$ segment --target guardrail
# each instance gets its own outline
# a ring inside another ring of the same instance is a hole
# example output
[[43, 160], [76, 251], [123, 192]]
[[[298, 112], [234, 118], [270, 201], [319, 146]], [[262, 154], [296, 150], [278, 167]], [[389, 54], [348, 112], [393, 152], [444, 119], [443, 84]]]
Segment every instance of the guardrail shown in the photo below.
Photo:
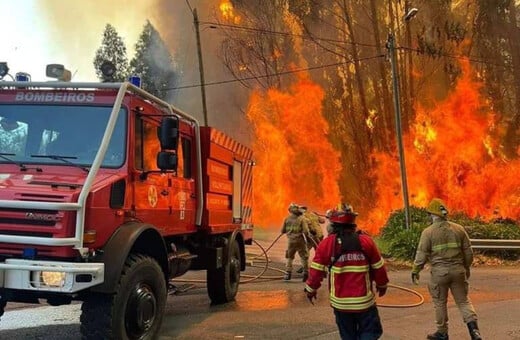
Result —
[[475, 249], [520, 249], [520, 240], [514, 240], [494, 239], [470, 239], [471, 243], [471, 247]]

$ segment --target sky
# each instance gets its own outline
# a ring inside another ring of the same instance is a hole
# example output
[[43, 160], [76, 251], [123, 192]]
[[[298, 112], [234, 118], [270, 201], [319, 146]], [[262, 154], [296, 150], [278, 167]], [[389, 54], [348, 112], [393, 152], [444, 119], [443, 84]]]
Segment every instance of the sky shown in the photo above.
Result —
[[0, 50], [0, 61], [6, 61], [10, 69], [10, 73], [13, 77], [18, 72], [25, 72], [30, 74], [33, 81], [46, 81], [45, 70], [46, 65], [53, 63], [63, 64], [73, 73], [73, 81], [96, 81], [92, 63], [95, 51], [101, 44], [102, 33], [106, 24], [111, 23], [122, 37], [131, 51], [150, 13], [146, 10], [153, 1], [146, 1], [140, 0], [132, 1], [132, 6], [120, 6], [127, 1], [120, 0], [102, 1], [16, 0], [0, 0], [0, 7], [3, 13], [2, 22], [4, 29], [9, 34], [3, 34]]
[[[114, 27], [125, 43], [129, 60], [133, 57], [135, 44], [147, 20], [158, 30], [178, 65], [180, 73], [179, 86], [189, 86], [179, 91], [171, 104], [203, 121], [200, 79], [195, 33], [192, 14], [187, 3], [198, 12], [200, 21], [214, 21], [214, 13], [221, 0], [0, 0], [3, 32], [0, 47], [0, 62], [7, 62], [12, 76], [19, 72], [30, 73], [32, 81], [43, 81], [54, 80], [46, 77], [45, 70], [47, 64], [63, 64], [72, 74], [72, 81], [79, 82], [97, 81], [93, 64], [95, 52], [101, 45], [104, 28], [108, 22]], [[208, 110], [208, 123], [244, 142], [248, 142], [249, 138], [248, 131], [240, 128], [244, 123], [243, 111], [248, 99], [247, 91], [235, 83], [216, 86], [206, 86], [206, 99]], [[216, 55], [219, 48], [218, 31], [201, 27], [201, 37], [205, 79], [206, 84], [217, 83], [232, 78]]]

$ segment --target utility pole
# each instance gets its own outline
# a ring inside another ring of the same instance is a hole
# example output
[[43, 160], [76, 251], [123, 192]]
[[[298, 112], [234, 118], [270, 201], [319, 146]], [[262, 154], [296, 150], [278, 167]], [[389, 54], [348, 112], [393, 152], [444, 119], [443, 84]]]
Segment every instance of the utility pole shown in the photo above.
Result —
[[401, 111], [399, 88], [399, 77], [397, 67], [397, 61], [395, 43], [395, 39], [393, 33], [389, 33], [387, 43], [387, 47], [390, 57], [392, 80], [394, 99], [395, 123], [397, 138], [397, 142], [399, 158], [401, 179], [402, 191], [404, 203], [405, 215], [405, 225], [406, 229], [410, 229], [410, 217], [406, 171], [404, 150], [403, 145], [402, 134]]
[[197, 49], [198, 54], [199, 68], [201, 87], [202, 104], [204, 123], [205, 126], [208, 126], [207, 108], [206, 101], [205, 86], [203, 61], [201, 45], [199, 29], [199, 22], [196, 8], [192, 11], [196, 33]]

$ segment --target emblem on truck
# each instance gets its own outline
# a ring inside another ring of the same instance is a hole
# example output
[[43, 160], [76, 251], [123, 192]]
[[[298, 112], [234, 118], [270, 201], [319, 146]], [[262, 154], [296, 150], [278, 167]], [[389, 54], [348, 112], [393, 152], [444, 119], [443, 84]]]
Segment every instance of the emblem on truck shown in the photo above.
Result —
[[30, 220], [47, 221], [59, 221], [62, 219], [57, 215], [52, 214], [48, 214], [36, 213], [29, 212], [25, 214], [25, 217]]

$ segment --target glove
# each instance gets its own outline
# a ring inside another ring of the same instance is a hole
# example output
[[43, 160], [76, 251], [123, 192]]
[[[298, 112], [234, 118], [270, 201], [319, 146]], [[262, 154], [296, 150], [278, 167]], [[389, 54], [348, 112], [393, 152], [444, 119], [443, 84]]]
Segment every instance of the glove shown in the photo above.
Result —
[[469, 266], [467, 269], [466, 267], [466, 279], [469, 279], [471, 274]]
[[307, 297], [311, 304], [314, 304], [313, 300], [316, 300], [317, 298], [317, 292], [316, 290], [311, 292], [312, 291], [308, 291], [305, 287], [304, 292], [306, 293]]
[[413, 283], [413, 284], [418, 285], [419, 283], [420, 276], [418, 272], [412, 272], [411, 275], [411, 279]]
[[376, 287], [379, 297], [381, 297], [385, 295], [387, 290], [387, 286], [376, 286]]

